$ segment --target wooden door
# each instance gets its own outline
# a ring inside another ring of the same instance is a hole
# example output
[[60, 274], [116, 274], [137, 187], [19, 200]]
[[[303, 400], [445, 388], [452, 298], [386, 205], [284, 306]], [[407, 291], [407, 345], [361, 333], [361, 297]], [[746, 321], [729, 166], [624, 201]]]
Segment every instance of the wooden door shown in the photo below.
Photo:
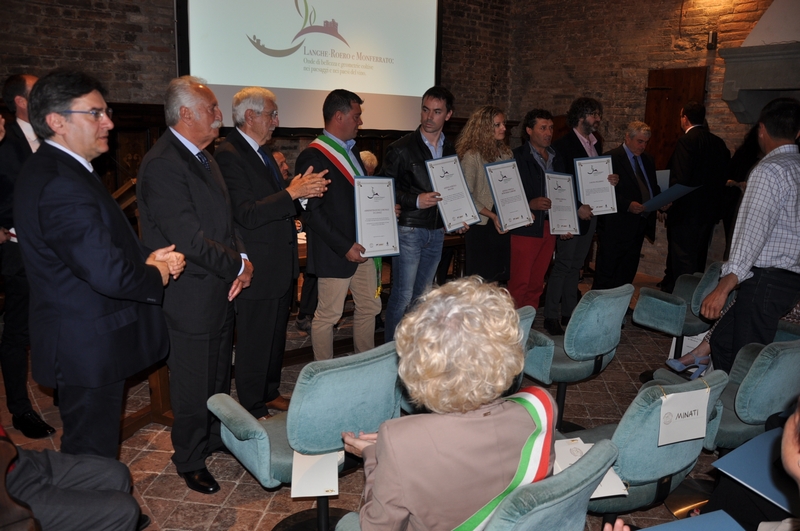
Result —
[[680, 111], [684, 104], [690, 101], [705, 103], [707, 67], [694, 67], [688, 68], [649, 70], [648, 77], [645, 121], [652, 129], [653, 133], [646, 152], [655, 157], [656, 169], [666, 169], [670, 157], [674, 150], [677, 140], [683, 132], [680, 127]]

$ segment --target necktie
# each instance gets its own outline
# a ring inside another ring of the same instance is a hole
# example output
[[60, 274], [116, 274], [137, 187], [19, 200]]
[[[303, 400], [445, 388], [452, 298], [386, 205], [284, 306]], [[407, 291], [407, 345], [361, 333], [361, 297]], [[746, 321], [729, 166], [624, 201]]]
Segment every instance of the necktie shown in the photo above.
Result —
[[279, 186], [282, 186], [281, 178], [275, 170], [274, 166], [269, 162], [269, 156], [262, 148], [258, 148], [258, 152], [266, 166]]
[[202, 151], [201, 151], [197, 153], [197, 157], [206, 169], [206, 170], [210, 172], [211, 170], [208, 158], [205, 155]]
[[639, 186], [642, 193], [642, 198], [644, 202], [648, 201], [652, 196], [652, 190], [650, 189], [650, 185], [643, 173], [640, 164], [638, 156], [634, 155], [633, 157], [634, 165], [634, 172], [639, 182]]

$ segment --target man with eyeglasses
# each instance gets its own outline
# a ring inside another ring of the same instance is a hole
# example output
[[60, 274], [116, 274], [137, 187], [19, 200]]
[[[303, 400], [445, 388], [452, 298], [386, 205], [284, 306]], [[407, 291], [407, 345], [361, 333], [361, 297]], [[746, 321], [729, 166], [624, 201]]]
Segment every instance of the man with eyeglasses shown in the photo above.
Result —
[[[580, 270], [589, 251], [596, 230], [597, 220], [592, 213], [592, 208], [578, 201], [578, 186], [574, 171], [574, 159], [599, 156], [603, 153], [602, 140], [594, 135], [602, 121], [603, 105], [594, 98], [582, 97], [573, 101], [567, 113], [567, 122], [571, 129], [566, 135], [553, 143], [560, 169], [555, 170], [573, 175], [573, 180], [580, 234], [571, 234], [560, 236], [556, 243], [555, 263], [550, 274], [546, 294], [544, 327], [550, 335], [563, 335], [564, 331], [562, 327], [567, 325], [576, 306]], [[611, 174], [608, 181], [615, 185], [618, 181], [618, 175]]]
[[13, 213], [14, 188], [22, 165], [39, 147], [40, 141], [34, 132], [28, 116], [28, 100], [30, 92], [37, 78], [31, 75], [17, 74], [9, 77], [3, 87], [3, 99], [16, 119], [6, 124], [6, 137], [0, 144], [0, 245], [5, 294], [2, 339], [0, 343], [0, 364], [6, 391], [6, 405], [11, 414], [14, 428], [20, 430], [25, 437], [33, 439], [43, 438], [55, 433], [55, 429], [44, 421], [33, 409], [27, 390], [28, 366], [27, 348], [29, 344], [28, 325], [29, 303], [29, 288], [15, 229]]
[[311, 168], [306, 174], [286, 183], [275, 160], [265, 147], [279, 123], [278, 108], [275, 96], [271, 91], [260, 87], [248, 87], [234, 94], [232, 106], [232, 115], [235, 128], [216, 149], [215, 155], [230, 193], [235, 223], [248, 250], [248, 255], [256, 270], [264, 273], [253, 278], [250, 287], [240, 295], [237, 302], [235, 378], [239, 402], [257, 418], [269, 418], [269, 409], [287, 411], [290, 401], [279, 393], [279, 389], [293, 284], [299, 273], [296, 230], [294, 220], [298, 213], [297, 199], [321, 197], [327, 188], [326, 170], [315, 174]]
[[125, 379], [149, 367], [168, 355], [168, 337], [160, 304], [170, 276], [177, 279], [184, 267], [183, 257], [171, 244], [152, 252], [141, 244], [123, 212], [104, 186], [89, 162], [108, 150], [108, 132], [114, 127], [104, 98], [105, 88], [94, 78], [79, 71], [57, 70], [38, 80], [30, 94], [29, 113], [34, 131], [44, 142], [23, 166], [15, 192], [15, 224], [30, 285], [30, 329], [33, 378], [40, 384], [58, 389], [63, 430], [61, 452], [71, 454], [87, 454], [117, 458]]

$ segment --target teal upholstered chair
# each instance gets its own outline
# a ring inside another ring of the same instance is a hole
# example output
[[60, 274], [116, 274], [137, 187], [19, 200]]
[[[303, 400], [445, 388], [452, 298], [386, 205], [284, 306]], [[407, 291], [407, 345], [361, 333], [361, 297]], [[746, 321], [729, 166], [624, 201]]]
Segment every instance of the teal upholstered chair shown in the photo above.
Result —
[[[522, 345], [526, 345], [537, 310], [530, 306], [526, 306], [516, 310], [520, 321], [519, 325], [523, 335], [522, 341]], [[419, 413], [423, 411], [415, 407], [409, 400], [402, 384], [398, 378], [398, 386], [400, 386], [402, 394], [401, 409], [408, 413]], [[512, 394], [520, 389], [522, 381], [522, 374], [515, 381], [509, 394]]]
[[633, 285], [627, 284], [621, 287], [605, 290], [591, 290], [584, 295], [575, 309], [563, 336], [552, 337], [532, 329], [527, 344], [524, 374], [544, 384], [558, 383], [556, 402], [559, 410], [556, 428], [561, 430], [567, 387], [568, 383], [577, 382], [598, 374], [607, 366], [614, 357], [620, 338], [620, 329], [634, 290]]
[[[617, 456], [617, 448], [609, 441], [601, 441], [596, 444], [577, 462], [557, 475], [546, 478], [538, 482], [517, 488], [499, 505], [487, 523], [483, 531], [520, 531], [537, 529], [567, 531], [581, 531], [585, 528], [587, 508], [590, 497]], [[358, 513], [349, 513], [339, 521], [335, 531], [360, 531]]]
[[729, 376], [729, 381], [721, 396], [723, 407], [722, 419], [714, 441], [716, 447], [729, 450], [736, 448], [754, 437], [764, 432], [766, 419], [773, 414], [785, 411], [800, 394], [800, 339], [789, 342], [778, 342], [765, 346], [758, 344], [749, 344], [742, 348], [737, 354]]
[[[311, 362], [302, 369], [293, 392], [288, 412], [260, 421], [256, 419], [228, 394], [217, 394], [208, 399], [208, 409], [222, 421], [221, 432], [222, 440], [229, 450], [264, 487], [273, 488], [285, 483], [291, 483], [293, 452], [312, 455], [329, 453], [343, 450], [342, 431], [376, 432], [382, 422], [400, 415], [400, 397], [397, 385], [397, 358], [394, 341], [364, 353], [328, 360]], [[320, 507], [327, 506], [327, 498], [320, 498]]]
[[[660, 370], [656, 372], [656, 379], [645, 384], [626, 411], [619, 423], [600, 426], [592, 429], [569, 433], [569, 437], [579, 437], [585, 442], [595, 443], [608, 438], [618, 447], [619, 455], [613, 467], [628, 489], [628, 496], [615, 496], [591, 500], [588, 507], [591, 512], [604, 514], [610, 519], [618, 515], [662, 503], [669, 493], [677, 487], [694, 466], [703, 447], [713, 444], [722, 415], [722, 404], [719, 398], [729, 378], [723, 371], [713, 371], [704, 377], [691, 381], [681, 379], [682, 383], [673, 383], [664, 377], [677, 375], [666, 370]], [[706, 437], [658, 447], [659, 426], [661, 421], [661, 396], [690, 391], [709, 388], [708, 399]]]
[[722, 262], [715, 262], [709, 266], [704, 274], [682, 275], [677, 279], [672, 295], [650, 288], [642, 288], [632, 318], [635, 323], [676, 337], [675, 359], [681, 356], [684, 336], [693, 336], [708, 331], [713, 322], [700, 317], [700, 308], [704, 299], [718, 284]]

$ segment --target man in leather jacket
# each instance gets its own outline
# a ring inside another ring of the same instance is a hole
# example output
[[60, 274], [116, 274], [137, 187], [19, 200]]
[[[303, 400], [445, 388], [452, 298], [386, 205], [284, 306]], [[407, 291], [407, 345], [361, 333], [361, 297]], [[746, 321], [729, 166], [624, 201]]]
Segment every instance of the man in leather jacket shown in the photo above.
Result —
[[454, 98], [450, 91], [443, 87], [435, 86], [425, 92], [422, 98], [420, 127], [391, 144], [387, 149], [381, 174], [395, 179], [396, 199], [401, 208], [398, 225], [400, 249], [399, 256], [392, 259], [392, 288], [386, 311], [385, 341], [393, 341], [395, 328], [411, 303], [432, 284], [441, 256], [444, 237], [443, 223], [436, 204], [442, 199], [432, 188], [425, 161], [455, 155], [455, 149], [453, 143], [445, 139], [442, 130], [446, 121], [450, 119], [453, 111]]

